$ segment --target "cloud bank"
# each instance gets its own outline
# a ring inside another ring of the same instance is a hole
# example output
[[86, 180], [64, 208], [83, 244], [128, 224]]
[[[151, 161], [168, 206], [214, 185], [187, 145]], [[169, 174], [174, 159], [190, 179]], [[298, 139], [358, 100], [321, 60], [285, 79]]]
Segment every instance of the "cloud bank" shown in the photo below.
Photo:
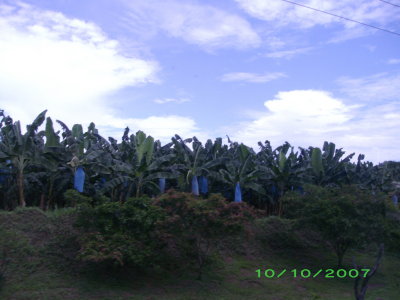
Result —
[[317, 90], [295, 90], [284, 92], [279, 92], [274, 98], [263, 102], [266, 110], [250, 121], [241, 123], [233, 127], [223, 129], [234, 139], [259, 149], [256, 142], [269, 140], [274, 148], [287, 141], [296, 147], [302, 147], [315, 146], [322, 147], [324, 141], [334, 142], [338, 147], [343, 147], [347, 154], [353, 152], [366, 154], [366, 160], [376, 163], [386, 160], [400, 160], [398, 132], [400, 125], [400, 102], [381, 104], [367, 108], [360, 104], [350, 104], [343, 99], [337, 98], [327, 91]]
[[43, 10], [21, 2], [11, 5], [0, 4], [0, 96], [1, 108], [16, 120], [21, 120], [26, 126], [43, 110], [48, 108], [48, 115], [55, 119], [59, 119], [68, 124], [81, 123], [86, 126], [92, 121], [100, 123], [105, 133], [121, 136], [123, 127], [129, 126], [134, 131], [139, 129], [153, 133], [156, 138], [164, 138], [168, 133], [169, 137], [176, 133], [187, 135], [197, 131], [194, 121], [190, 118], [175, 116], [151, 116], [142, 119], [128, 118], [120, 118], [111, 101], [107, 100], [107, 96], [125, 87], [156, 83], [159, 66], [157, 62], [123, 54], [118, 41], [110, 39], [95, 23], [69, 18], [58, 12]]

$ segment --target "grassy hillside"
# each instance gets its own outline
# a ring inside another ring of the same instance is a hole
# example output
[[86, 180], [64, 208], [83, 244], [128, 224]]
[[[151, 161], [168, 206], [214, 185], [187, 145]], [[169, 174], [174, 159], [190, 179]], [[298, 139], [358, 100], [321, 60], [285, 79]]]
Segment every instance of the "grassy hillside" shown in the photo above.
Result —
[[[77, 232], [72, 225], [75, 218], [75, 210], [68, 209], [45, 213], [37, 209], [27, 208], [9, 212], [0, 212], [1, 235], [0, 241], [8, 250], [9, 263], [4, 273], [5, 277], [0, 293], [0, 299], [10, 300], [61, 299], [273, 299], [324, 299], [329, 300], [354, 299], [353, 279], [297, 278], [288, 275], [278, 279], [257, 278], [256, 270], [270, 268], [278, 271], [283, 269], [306, 268], [314, 270], [332, 268], [336, 266], [336, 256], [328, 250], [315, 247], [291, 249], [279, 246], [270, 247], [259, 242], [249, 235], [229, 241], [231, 246], [224, 249], [221, 260], [208, 268], [203, 280], [196, 280], [196, 275], [192, 271], [167, 273], [155, 270], [143, 273], [126, 270], [120, 272], [110, 269], [98, 271], [89, 266], [85, 266], [73, 259], [76, 248], [75, 237]], [[377, 273], [371, 280], [366, 299], [376, 299], [396, 300], [400, 289], [400, 257], [386, 252]], [[376, 249], [347, 253], [344, 261], [346, 270], [352, 268], [351, 257], [354, 255], [358, 264], [372, 265], [375, 260]]]

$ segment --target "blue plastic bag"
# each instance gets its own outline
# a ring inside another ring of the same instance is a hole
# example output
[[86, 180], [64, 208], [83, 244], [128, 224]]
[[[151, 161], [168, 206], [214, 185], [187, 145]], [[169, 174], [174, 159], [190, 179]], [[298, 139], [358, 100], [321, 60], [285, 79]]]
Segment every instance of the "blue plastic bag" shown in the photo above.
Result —
[[235, 200], [233, 201], [238, 202], [242, 202], [242, 197], [241, 190], [239, 182], [236, 183], [235, 192]]
[[77, 167], [76, 172], [75, 170], [74, 183], [74, 188], [78, 191], [82, 193], [83, 192], [85, 177], [85, 173], [82, 167]]
[[165, 191], [166, 179], [164, 178], [159, 178], [159, 188], [161, 193], [164, 193]]
[[192, 194], [196, 195], [197, 197], [199, 194], [199, 187], [198, 183], [197, 176], [193, 176], [192, 181]]

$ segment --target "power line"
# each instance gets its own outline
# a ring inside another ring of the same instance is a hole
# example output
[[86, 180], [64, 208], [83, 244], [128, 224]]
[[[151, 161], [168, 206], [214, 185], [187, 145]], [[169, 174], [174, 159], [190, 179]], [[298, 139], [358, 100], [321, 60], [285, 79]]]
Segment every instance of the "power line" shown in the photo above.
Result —
[[383, 0], [379, 0], [379, 1], [389, 4], [393, 6], [398, 7], [400, 8], [400, 5], [396, 4]]
[[296, 5], [313, 10], [319, 12], [323, 13], [336, 17], [349, 21], [373, 28], [379, 30], [384, 31], [388, 33], [394, 34], [400, 36], [400, 33], [392, 31], [372, 25], [361, 22], [351, 19], [341, 16], [331, 13], [321, 10], [311, 7], [295, 2], [287, 0], [282, 0], [282, 1]]

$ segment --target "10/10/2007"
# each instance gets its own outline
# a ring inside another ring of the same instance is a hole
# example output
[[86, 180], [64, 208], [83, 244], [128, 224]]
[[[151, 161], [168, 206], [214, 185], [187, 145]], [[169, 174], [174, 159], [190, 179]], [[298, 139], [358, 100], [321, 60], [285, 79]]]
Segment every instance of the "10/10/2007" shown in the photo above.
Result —
[[297, 277], [306, 278], [315, 278], [319, 276], [325, 278], [329, 279], [338, 278], [349, 278], [366, 277], [370, 269], [352, 269], [348, 270], [344, 269], [336, 269], [338, 270], [330, 269], [320, 269], [316, 271], [313, 271], [309, 269], [303, 269], [299, 270], [295, 269], [290, 270], [284, 269], [277, 273], [274, 269], [267, 269], [263, 271], [262, 269], [258, 269], [255, 271], [257, 274], [257, 278], [265, 277], [266, 278], [281, 278], [284, 274], [291, 275], [295, 278]]

